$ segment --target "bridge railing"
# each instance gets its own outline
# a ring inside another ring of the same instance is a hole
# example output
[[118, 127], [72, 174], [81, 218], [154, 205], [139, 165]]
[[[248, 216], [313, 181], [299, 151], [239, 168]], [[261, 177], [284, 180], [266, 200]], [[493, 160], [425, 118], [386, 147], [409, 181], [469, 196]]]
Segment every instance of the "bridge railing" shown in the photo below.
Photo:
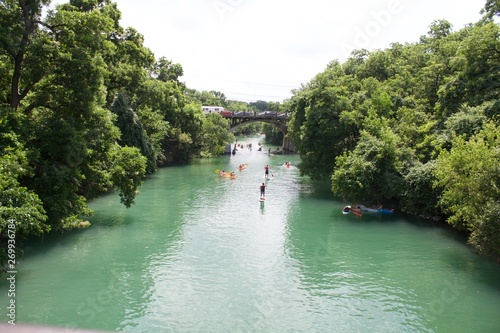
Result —
[[265, 111], [221, 111], [220, 113], [222, 117], [229, 118], [244, 118], [265, 119], [283, 119], [287, 120], [289, 116], [287, 112]]

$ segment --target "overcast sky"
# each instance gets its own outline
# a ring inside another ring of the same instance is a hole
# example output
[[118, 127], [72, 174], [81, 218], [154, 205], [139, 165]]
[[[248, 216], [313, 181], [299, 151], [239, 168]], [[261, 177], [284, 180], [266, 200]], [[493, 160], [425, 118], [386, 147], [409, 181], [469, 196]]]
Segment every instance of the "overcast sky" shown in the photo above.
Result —
[[[134, 28], [145, 37], [145, 46], [153, 51], [157, 59], [163, 56], [182, 65], [185, 74], [181, 79], [190, 89], [222, 91], [228, 98], [247, 102], [256, 100], [281, 101], [292, 96], [290, 90], [308, 82], [317, 74], [325, 69], [327, 64], [333, 60], [345, 61], [352, 49], [365, 48], [369, 50], [388, 48], [392, 42], [413, 43], [427, 33], [429, 25], [435, 20], [447, 19], [456, 31], [469, 23], [475, 23], [480, 19], [485, 0], [302, 0], [115, 0], [122, 15], [121, 26]], [[57, 0], [58, 4], [67, 1]]]

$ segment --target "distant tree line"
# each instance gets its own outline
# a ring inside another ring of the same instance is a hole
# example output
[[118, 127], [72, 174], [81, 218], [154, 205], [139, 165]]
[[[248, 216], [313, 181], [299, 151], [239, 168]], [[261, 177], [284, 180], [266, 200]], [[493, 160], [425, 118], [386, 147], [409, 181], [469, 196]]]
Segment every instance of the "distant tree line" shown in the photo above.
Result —
[[484, 18], [476, 24], [470, 24], [458, 31], [453, 31], [450, 23], [444, 20], [432, 22], [428, 33], [420, 38], [419, 43], [405, 44], [394, 43], [386, 50], [355, 50], [344, 63], [332, 61], [327, 68], [294, 93], [289, 105], [292, 115], [289, 134], [301, 154], [300, 172], [315, 178], [329, 179], [333, 193], [346, 200], [367, 200], [375, 202], [398, 202], [401, 210], [417, 215], [443, 218], [454, 227], [469, 233], [469, 242], [479, 252], [500, 258], [500, 27], [492, 19], [499, 16], [499, 1], [488, 1], [484, 11]]

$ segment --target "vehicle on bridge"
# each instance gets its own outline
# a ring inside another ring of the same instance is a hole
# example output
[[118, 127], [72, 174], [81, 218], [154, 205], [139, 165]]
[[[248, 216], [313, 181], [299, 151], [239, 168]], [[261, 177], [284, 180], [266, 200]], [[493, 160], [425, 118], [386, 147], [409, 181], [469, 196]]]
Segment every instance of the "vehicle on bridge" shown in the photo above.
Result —
[[261, 118], [273, 118], [277, 116], [278, 114], [278, 112], [274, 111], [265, 111], [258, 113], [258, 115]]
[[254, 117], [255, 115], [255, 113], [251, 111], [238, 111], [233, 113], [233, 117], [239, 117], [237, 118], [248, 117]]
[[202, 110], [204, 114], [216, 113], [220, 113], [223, 111], [225, 111], [223, 106], [202, 106]]
[[286, 120], [290, 117], [288, 112], [266, 111], [261, 112], [253, 111], [232, 111], [224, 110], [219, 112], [220, 115], [226, 118], [230, 118], [234, 120], [238, 118], [241, 119], [251, 119], [260, 120], [258, 119], [267, 120]]
[[233, 116], [233, 112], [232, 111], [224, 110], [222, 111], [220, 111], [219, 114], [224, 117], [231, 117]]

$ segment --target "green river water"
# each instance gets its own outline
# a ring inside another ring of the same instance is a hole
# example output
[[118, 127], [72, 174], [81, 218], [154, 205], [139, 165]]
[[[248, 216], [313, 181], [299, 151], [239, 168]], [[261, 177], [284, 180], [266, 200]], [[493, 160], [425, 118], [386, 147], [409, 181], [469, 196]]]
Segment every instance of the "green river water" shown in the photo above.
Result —
[[[392, 216], [344, 215], [340, 211], [345, 204], [333, 198], [327, 186], [316, 186], [310, 179], [301, 177], [295, 166], [300, 161], [297, 155], [270, 155], [256, 150], [258, 138], [245, 140], [253, 143], [254, 150], [240, 149], [236, 155], [206, 160], [196, 160], [187, 165], [164, 168], [145, 182], [133, 208], [123, 208], [116, 194], [109, 194], [89, 203], [95, 214], [90, 219], [92, 226], [86, 230], [51, 235], [30, 245], [17, 268], [16, 283], [16, 322], [27, 323], [72, 328], [84, 328], [128, 332], [500, 332], [500, 266], [472, 252], [463, 238], [448, 228], [398, 213]], [[7, 322], [8, 284], [5, 275], [0, 282], [0, 321]], [[259, 202], [259, 186], [264, 179], [264, 167], [270, 165], [271, 174], [265, 203]], [[219, 178], [216, 169], [235, 170], [236, 180]], [[238, 171], [237, 165], [248, 162], [246, 170]], [[281, 166], [286, 161], [292, 161], [291, 169]]]

